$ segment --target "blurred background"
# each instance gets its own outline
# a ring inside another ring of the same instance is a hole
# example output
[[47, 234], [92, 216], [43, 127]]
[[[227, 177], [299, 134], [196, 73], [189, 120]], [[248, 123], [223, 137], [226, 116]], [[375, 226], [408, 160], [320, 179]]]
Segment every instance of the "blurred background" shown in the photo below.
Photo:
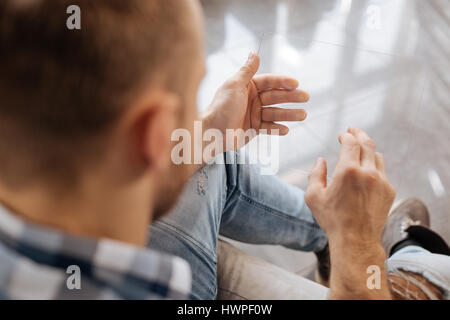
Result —
[[[317, 157], [325, 157], [331, 170], [336, 166], [339, 150], [337, 135], [351, 125], [363, 128], [377, 142], [377, 149], [385, 155], [389, 178], [397, 190], [397, 200], [407, 197], [418, 197], [425, 202], [430, 210], [432, 227], [450, 243], [450, 20], [450, 0], [201, 0], [205, 13], [205, 26], [207, 41], [207, 73], [199, 95], [200, 110], [206, 108], [211, 101], [216, 89], [244, 63], [250, 51], [260, 51], [261, 61], [260, 73], [280, 73], [297, 77], [301, 88], [310, 92], [311, 100], [302, 106], [309, 112], [308, 120], [291, 126], [290, 135], [280, 138], [280, 176], [287, 181], [296, 184], [305, 179], [305, 172], [309, 171]], [[286, 249], [267, 246], [240, 246], [245, 249], [287, 269], [303, 275], [311, 276], [315, 262], [313, 254], [296, 253]]]

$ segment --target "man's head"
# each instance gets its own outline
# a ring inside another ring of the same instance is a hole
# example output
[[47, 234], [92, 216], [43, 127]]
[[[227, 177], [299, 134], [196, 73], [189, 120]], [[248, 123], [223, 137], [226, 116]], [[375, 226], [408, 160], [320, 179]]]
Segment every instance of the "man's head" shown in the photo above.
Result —
[[[170, 180], [165, 174], [170, 161], [170, 133], [177, 127], [191, 127], [196, 115], [196, 94], [204, 71], [203, 42], [199, 5], [196, 1], [186, 0], [14, 0], [2, 0], [0, 6], [0, 188], [18, 193], [35, 186], [68, 190], [80, 187], [85, 177], [92, 177], [98, 173], [115, 174], [112, 180], [123, 186], [135, 183], [143, 185], [150, 180], [159, 193], [152, 195], [158, 208], [164, 211], [177, 192], [168, 192], [166, 181], [171, 181], [171, 189], [178, 191], [184, 178], [181, 168], [172, 168]], [[77, 5], [81, 10], [81, 30], [69, 30], [65, 24], [70, 15], [65, 12], [70, 5]]]

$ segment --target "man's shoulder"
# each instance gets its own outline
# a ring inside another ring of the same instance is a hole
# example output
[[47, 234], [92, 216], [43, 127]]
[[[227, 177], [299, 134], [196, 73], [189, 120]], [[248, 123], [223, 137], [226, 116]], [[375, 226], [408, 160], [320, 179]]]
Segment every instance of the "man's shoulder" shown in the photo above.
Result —
[[114, 240], [83, 237], [67, 234], [59, 230], [29, 223], [3, 209], [0, 213], [0, 297], [18, 299], [184, 299], [189, 296], [191, 288], [191, 272], [188, 263], [180, 258], [171, 256], [146, 248], [142, 248]]
[[124, 259], [120, 264], [111, 265], [108, 260], [115, 254], [120, 261], [121, 253], [108, 251], [110, 256], [106, 257], [100, 244], [99, 257], [94, 257], [92, 263], [76, 263], [75, 257], [63, 256], [51, 258], [46, 257], [48, 263], [34, 261], [29, 257], [0, 242], [0, 299], [42, 299], [46, 300], [75, 299], [101, 300], [106, 299], [184, 299], [189, 296], [191, 285], [191, 277], [189, 265], [182, 259], [165, 255], [160, 256], [155, 252], [144, 250], [137, 250], [134, 257], [130, 257], [127, 263]]

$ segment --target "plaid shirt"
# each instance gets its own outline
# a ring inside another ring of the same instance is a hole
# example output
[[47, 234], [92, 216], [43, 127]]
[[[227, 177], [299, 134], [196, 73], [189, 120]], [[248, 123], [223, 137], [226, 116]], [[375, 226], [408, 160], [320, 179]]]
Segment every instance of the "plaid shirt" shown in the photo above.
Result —
[[[111, 240], [78, 237], [26, 222], [14, 215], [5, 208], [0, 205], [0, 299], [187, 299], [191, 288], [191, 272], [188, 263], [180, 258], [166, 255], [150, 250]], [[74, 287], [78, 276], [80, 288]]]

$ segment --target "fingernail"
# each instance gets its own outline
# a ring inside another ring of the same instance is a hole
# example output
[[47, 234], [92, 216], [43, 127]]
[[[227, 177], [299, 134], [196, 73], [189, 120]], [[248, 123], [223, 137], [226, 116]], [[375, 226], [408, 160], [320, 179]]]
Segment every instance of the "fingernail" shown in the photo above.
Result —
[[296, 92], [298, 93], [298, 97], [301, 101], [305, 101], [305, 102], [309, 100], [309, 94], [303, 91], [299, 90]]
[[298, 121], [302, 121], [306, 119], [307, 115], [307, 112], [303, 110], [297, 113], [297, 117]]
[[322, 158], [320, 157], [318, 158], [317, 158], [314, 165], [315, 167], [322, 164]]
[[248, 56], [247, 62], [251, 62], [254, 58], [255, 57], [255, 53], [254, 52], [250, 52]]
[[309, 101], [310, 100], [310, 96], [308, 92], [304, 91], [301, 93], [303, 93], [303, 97], [305, 101]]
[[289, 79], [286, 83], [286, 85], [287, 89], [292, 90], [296, 89], [299, 87], [299, 83], [298, 80], [294, 79]]

